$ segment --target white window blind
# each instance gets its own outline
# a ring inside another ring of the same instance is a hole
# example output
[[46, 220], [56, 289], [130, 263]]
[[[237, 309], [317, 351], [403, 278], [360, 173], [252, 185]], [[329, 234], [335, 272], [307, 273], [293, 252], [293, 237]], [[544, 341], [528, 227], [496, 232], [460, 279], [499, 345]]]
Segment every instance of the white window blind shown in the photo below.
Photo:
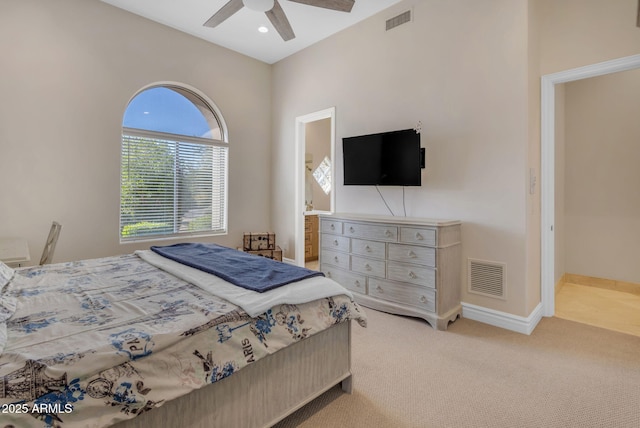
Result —
[[122, 148], [120, 235], [122, 241], [200, 234], [226, 233], [226, 224], [228, 143], [216, 140], [128, 128], [123, 128]]

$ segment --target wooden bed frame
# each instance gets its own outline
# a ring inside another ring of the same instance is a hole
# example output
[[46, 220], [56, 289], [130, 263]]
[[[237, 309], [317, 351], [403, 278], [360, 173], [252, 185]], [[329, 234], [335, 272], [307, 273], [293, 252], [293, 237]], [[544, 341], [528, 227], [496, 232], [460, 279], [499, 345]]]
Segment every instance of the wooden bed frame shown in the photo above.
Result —
[[166, 403], [161, 406], [132, 419], [118, 423], [113, 426], [117, 428], [180, 427], [224, 428], [243, 427], [270, 427], [339, 383], [345, 392], [351, 393], [352, 385], [351, 362], [351, 321], [339, 324], [285, 348], [246, 367], [218, 382]]

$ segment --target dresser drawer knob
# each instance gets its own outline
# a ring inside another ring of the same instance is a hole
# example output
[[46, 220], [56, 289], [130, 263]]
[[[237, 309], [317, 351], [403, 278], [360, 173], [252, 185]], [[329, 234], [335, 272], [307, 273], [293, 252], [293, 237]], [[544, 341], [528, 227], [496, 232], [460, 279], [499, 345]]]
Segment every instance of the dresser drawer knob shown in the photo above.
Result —
[[367, 271], [370, 271], [372, 269], [370, 265], [369, 265], [367, 262], [364, 266]]
[[359, 280], [355, 280], [354, 283], [355, 286], [359, 288], [361, 285], [360, 281]]
[[407, 254], [408, 256], [408, 257], [412, 258], [416, 258], [416, 254], [411, 250], [409, 250]]
[[350, 227], [349, 230], [350, 233], [354, 233], [355, 231], [356, 230], [352, 227]]
[[417, 277], [417, 276], [413, 271], [409, 271], [408, 276], [413, 279], [416, 279]]
[[427, 303], [428, 300], [424, 295], [420, 297], [420, 302], [425, 303]]
[[334, 256], [334, 260], [335, 262], [339, 262], [339, 257], [338, 256]]
[[334, 245], [335, 246], [339, 246], [339, 242], [337, 240], [337, 239], [333, 241]]
[[368, 245], [366, 245], [364, 249], [365, 249], [366, 252], [371, 252], [371, 247]]
[[376, 289], [377, 292], [382, 293], [383, 293], [383, 288], [381, 286], [377, 286]]
[[423, 235], [418, 232], [416, 232], [415, 237], [418, 240], [422, 240], [424, 239]]
[[330, 228], [331, 230], [335, 230], [335, 225], [334, 224], [330, 224]]
[[331, 271], [327, 271], [326, 274], [327, 277], [330, 278], [332, 277], [332, 275]]
[[385, 230], [385, 236], [387, 237], [391, 237], [393, 235], [391, 231], [389, 230]]

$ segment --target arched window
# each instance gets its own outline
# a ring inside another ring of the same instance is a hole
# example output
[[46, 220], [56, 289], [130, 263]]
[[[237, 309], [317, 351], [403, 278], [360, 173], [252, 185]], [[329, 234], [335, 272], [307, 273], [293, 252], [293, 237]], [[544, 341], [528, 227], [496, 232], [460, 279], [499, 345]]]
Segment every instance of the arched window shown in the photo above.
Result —
[[190, 235], [223, 234], [227, 232], [227, 182], [228, 146], [225, 127], [220, 113], [208, 102], [191, 90], [171, 85], [150, 87], [137, 94], [127, 106], [123, 121], [121, 156], [121, 185], [120, 236], [121, 242]]

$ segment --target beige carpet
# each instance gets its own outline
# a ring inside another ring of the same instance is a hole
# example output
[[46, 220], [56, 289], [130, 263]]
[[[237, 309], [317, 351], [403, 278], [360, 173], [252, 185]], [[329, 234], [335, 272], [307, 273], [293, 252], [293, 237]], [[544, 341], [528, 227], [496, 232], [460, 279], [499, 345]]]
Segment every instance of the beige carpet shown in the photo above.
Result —
[[353, 358], [354, 392], [349, 396], [336, 387], [278, 424], [277, 428], [301, 427], [305, 428], [350, 427], [517, 427], [565, 427], [640, 427], [640, 337], [622, 334], [557, 318], [544, 318], [530, 337], [465, 319], [460, 319], [450, 325], [447, 332], [434, 331], [423, 321], [366, 310], [369, 320], [369, 328], [353, 325]]

